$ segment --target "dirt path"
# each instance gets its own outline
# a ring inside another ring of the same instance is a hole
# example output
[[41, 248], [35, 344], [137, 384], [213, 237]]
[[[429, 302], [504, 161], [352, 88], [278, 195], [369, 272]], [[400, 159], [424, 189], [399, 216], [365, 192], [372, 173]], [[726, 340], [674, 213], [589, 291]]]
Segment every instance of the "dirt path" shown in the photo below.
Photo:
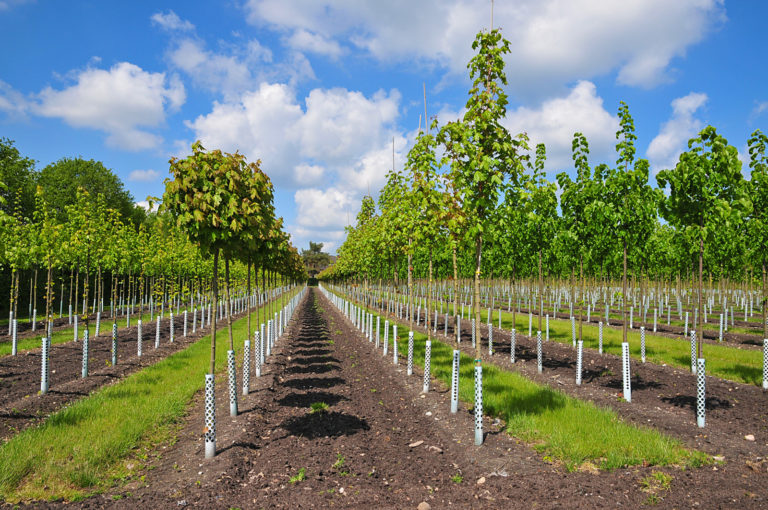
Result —
[[[217, 382], [218, 456], [204, 462], [201, 428], [203, 410], [199, 397], [171, 444], [163, 446], [151, 455], [142, 476], [113, 491], [78, 503], [84, 507], [213, 508], [413, 508], [426, 501], [433, 508], [509, 508], [513, 507], [574, 508], [639, 507], [650, 500], [640, 481], [658, 470], [671, 475], [670, 489], [657, 493], [660, 507], [726, 507], [757, 508], [765, 504], [765, 464], [757, 465], [757, 471], [730, 464], [693, 469], [639, 467], [605, 472], [567, 472], [501, 431], [502, 424], [485, 419], [486, 441], [480, 449], [472, 444], [472, 415], [463, 405], [457, 415], [450, 415], [447, 390], [436, 381], [430, 394], [421, 395], [421, 376], [406, 377], [404, 364], [395, 367], [390, 356], [384, 357], [316, 290], [310, 290], [250, 394], [240, 400], [240, 417], [228, 417], [225, 381]], [[322, 402], [330, 406], [326, 412], [309, 413], [311, 403]]]

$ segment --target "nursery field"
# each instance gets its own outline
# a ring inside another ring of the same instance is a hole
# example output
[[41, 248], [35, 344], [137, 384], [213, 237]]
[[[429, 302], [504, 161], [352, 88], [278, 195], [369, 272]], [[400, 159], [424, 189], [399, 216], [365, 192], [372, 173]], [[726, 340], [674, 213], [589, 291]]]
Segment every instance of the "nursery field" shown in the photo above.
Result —
[[[433, 340], [429, 391], [424, 393], [424, 336], [414, 335], [414, 375], [407, 376], [407, 343], [401, 335], [396, 364], [390, 332], [385, 356], [384, 330], [370, 337], [337, 307], [342, 298], [321, 289], [310, 289], [302, 298], [286, 330], [247, 396], [242, 396], [238, 417], [226, 417], [226, 399], [219, 399], [218, 452], [214, 459], [202, 460], [203, 399], [198, 391], [185, 413], [156, 444], [145, 444], [122, 460], [129, 468], [77, 504], [85, 508], [186, 507], [215, 508], [361, 507], [394, 508], [497, 508], [520, 504], [542, 508], [628, 506], [761, 508], [766, 504], [763, 486], [767, 473], [768, 435], [757, 388], [708, 378], [713, 398], [706, 429], [698, 429], [684, 388], [691, 375], [666, 367], [637, 367], [632, 404], [617, 399], [615, 355], [587, 358], [591, 374], [578, 389], [567, 377], [566, 347], [548, 343], [544, 374], [537, 374], [528, 345], [520, 338], [517, 363], [509, 365], [503, 336], [493, 339], [497, 353], [486, 361], [484, 445], [473, 444], [471, 374], [464, 380], [457, 414], [450, 411], [450, 349], [437, 339]], [[582, 420], [564, 445], [556, 429], [546, 428], [550, 417], [560, 419], [568, 412]], [[471, 359], [461, 360], [469, 368]]]

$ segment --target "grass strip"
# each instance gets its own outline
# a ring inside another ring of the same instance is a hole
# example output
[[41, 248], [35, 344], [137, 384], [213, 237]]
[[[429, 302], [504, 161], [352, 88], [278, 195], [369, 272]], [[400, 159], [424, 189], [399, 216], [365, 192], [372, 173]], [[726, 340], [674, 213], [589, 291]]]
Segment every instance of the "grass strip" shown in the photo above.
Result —
[[[702, 348], [703, 355], [706, 359], [707, 374], [741, 383], [756, 385], [762, 384], [762, 351], [709, 343], [705, 343]], [[691, 369], [690, 341], [682, 338], [678, 339], [655, 335], [646, 330], [646, 361], [657, 364], [664, 364]], [[550, 340], [572, 345], [572, 333], [570, 320], [550, 319]], [[603, 351], [608, 353], [621, 356], [622, 330], [603, 327]], [[585, 348], [599, 349], [599, 327], [584, 323], [582, 334]], [[629, 329], [627, 338], [630, 348], [630, 355], [636, 359], [641, 359], [641, 342], [639, 328]], [[517, 314], [516, 330], [524, 335], [528, 333], [528, 315]], [[502, 311], [502, 328], [508, 332], [512, 327], [512, 313]], [[498, 310], [492, 313], [494, 327], [498, 325]], [[482, 321], [487, 324], [487, 310], [481, 310]], [[534, 316], [532, 332], [537, 331], [538, 319]], [[576, 319], [576, 330], [578, 336], [578, 319]], [[546, 328], [544, 320], [541, 325]]]
[[[54, 331], [50, 342], [54, 345], [72, 341], [74, 337], [74, 324], [66, 328]], [[17, 345], [18, 352], [41, 348], [42, 334], [17, 340]], [[154, 334], [155, 323], [148, 311], [139, 316], [131, 315], [131, 326], [136, 326], [139, 319], [143, 321], [145, 335], [150, 331]], [[109, 317], [102, 317], [100, 325], [100, 338], [110, 337], [113, 319]], [[9, 336], [7, 341], [0, 343], [0, 356], [12, 355], [12, 343]], [[183, 312], [174, 318], [174, 330], [179, 334], [183, 333]], [[126, 317], [122, 317], [117, 320], [118, 332], [126, 328]], [[89, 334], [92, 339], [95, 332], [95, 319], [90, 319], [89, 324]], [[78, 326], [78, 336], [82, 340], [84, 331], [84, 323], [80, 322]], [[191, 313], [188, 317], [188, 332], [191, 332]], [[43, 325], [39, 330], [45, 330]], [[158, 314], [154, 314], [155, 321]], [[164, 320], [170, 316], [166, 314]]]
[[[625, 423], [613, 410], [598, 407], [593, 403], [570, 397], [562, 392], [534, 382], [517, 373], [506, 371], [492, 364], [483, 363], [483, 409], [487, 415], [505, 420], [509, 434], [528, 443], [547, 460], [562, 463], [569, 471], [592, 465], [607, 470], [636, 465], [679, 465], [695, 467], [712, 462], [706, 454], [685, 448], [681, 442], [654, 429]], [[433, 338], [431, 354], [431, 374], [449, 387], [451, 382], [452, 360], [452, 347]], [[474, 405], [474, 360], [461, 353], [460, 368], [459, 399]], [[414, 362], [423, 367], [426, 335], [414, 331]], [[407, 325], [400, 323], [399, 353], [407, 353]]]
[[[762, 385], [763, 357], [762, 349], [746, 349], [722, 344], [704, 343], [702, 350], [708, 375], [746, 384]], [[690, 369], [691, 363], [689, 339], [668, 337], [655, 335], [646, 329], [646, 361], [660, 365], [665, 364], [685, 369]], [[550, 339], [565, 344], [572, 344], [572, 333], [570, 320], [550, 318]], [[603, 351], [608, 353], [621, 356], [622, 330], [609, 327], [603, 327]], [[599, 326], [584, 322], [582, 336], [585, 348], [599, 350]], [[628, 330], [628, 340], [631, 356], [636, 359], [641, 359], [641, 344], [639, 327]], [[516, 313], [515, 329], [521, 334], [528, 334], [528, 313]], [[512, 329], [512, 312], [502, 311], [502, 327], [506, 332]], [[481, 310], [481, 320], [485, 325], [488, 321], [488, 309], [484, 306]], [[498, 317], [499, 309], [491, 311], [494, 328], [498, 325]], [[533, 315], [532, 332], [537, 332], [538, 318]], [[461, 319], [463, 323], [470, 324], [466, 319]], [[546, 328], [544, 318], [541, 327]], [[578, 336], [578, 316], [576, 327]]]
[[[30, 500], [49, 499], [76, 500], [109, 486], [122, 471], [115, 467], [149, 436], [157, 437], [163, 428], [175, 424], [185, 412], [193, 396], [203, 387], [210, 354], [210, 334], [190, 346], [114, 384], [101, 389], [50, 416], [42, 425], [23, 431], [0, 447], [0, 496], [8, 503]], [[217, 372], [225, 367], [227, 345], [226, 322], [219, 321], [223, 326], [219, 331], [216, 362]], [[247, 316], [232, 323], [236, 345], [242, 346], [247, 334]], [[280, 306], [296, 293], [297, 289], [278, 300]], [[219, 399], [227, 390], [219, 388]]]

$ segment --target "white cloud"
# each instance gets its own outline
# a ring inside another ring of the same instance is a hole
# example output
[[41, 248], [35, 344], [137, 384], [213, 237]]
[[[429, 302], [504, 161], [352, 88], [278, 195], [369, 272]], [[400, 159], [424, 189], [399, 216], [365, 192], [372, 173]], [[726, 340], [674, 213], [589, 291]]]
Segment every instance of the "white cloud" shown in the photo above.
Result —
[[[198, 117], [187, 125], [206, 146], [217, 147], [230, 152], [238, 150], [252, 160], [261, 159], [265, 171], [277, 182], [283, 185], [297, 184], [307, 187], [308, 181], [322, 177], [343, 179], [346, 185], [358, 190], [383, 184], [384, 175], [391, 166], [391, 139], [396, 133], [395, 122], [398, 116], [400, 96], [397, 91], [379, 91], [369, 98], [358, 92], [341, 89], [313, 89], [304, 100], [306, 108], [302, 108], [289, 85], [262, 83], [258, 90], [244, 93], [237, 101], [216, 103], [211, 113]], [[398, 138], [396, 150], [402, 150], [406, 143]]]
[[298, 139], [294, 129], [303, 113], [291, 89], [287, 85], [263, 83], [257, 90], [243, 94], [237, 102], [215, 103], [213, 109], [209, 114], [199, 116], [193, 121], [186, 124], [194, 131], [196, 139], [200, 139], [205, 147], [215, 147], [230, 152], [239, 151], [250, 160], [262, 159], [262, 167], [273, 180], [282, 183], [290, 182], [293, 169], [301, 163]]
[[350, 190], [333, 187], [325, 190], [316, 188], [300, 189], [295, 192], [294, 199], [298, 209], [297, 218], [299, 226], [319, 230], [337, 230], [347, 224], [348, 219], [353, 222], [356, 210], [359, 205], [354, 193]]
[[292, 48], [305, 52], [314, 53], [327, 56], [335, 60], [344, 53], [344, 49], [335, 41], [319, 34], [302, 29], [296, 31], [289, 37], [286, 40], [287, 45]]
[[532, 150], [537, 143], [545, 143], [547, 150], [547, 159], [546, 168], [550, 171], [560, 171], [574, 166], [571, 157], [571, 149], [574, 132], [580, 132], [585, 135], [590, 145], [590, 162], [613, 160], [612, 153], [615, 143], [615, 134], [619, 127], [617, 117], [608, 112], [604, 107], [602, 98], [598, 96], [595, 85], [587, 81], [579, 81], [567, 96], [549, 99], [536, 108], [521, 107], [508, 113], [504, 124], [513, 136], [522, 132], [527, 132]]
[[752, 115], [753, 117], [758, 116], [767, 111], [768, 111], [768, 101], [764, 101], [757, 103], [754, 109], [753, 110]]
[[359, 92], [337, 88], [332, 90], [316, 89], [312, 90], [306, 99], [306, 113], [297, 124], [300, 140], [302, 153], [308, 157], [320, 158], [333, 163], [341, 164], [348, 161], [356, 155], [378, 147], [385, 138], [386, 128], [397, 118], [400, 95], [395, 89], [388, 94], [380, 90], [369, 99]]
[[305, 186], [317, 184], [322, 178], [325, 172], [325, 168], [321, 166], [302, 163], [295, 167], [294, 172], [294, 181]]
[[685, 149], [685, 143], [703, 127], [703, 122], [694, 116], [700, 108], [704, 106], [708, 99], [707, 94], [691, 92], [687, 95], [676, 99], [672, 101], [673, 112], [671, 117], [661, 128], [658, 134], [650, 143], [646, 153], [654, 173], [662, 169], [674, 167], [681, 151]]
[[152, 169], [144, 170], [137, 170], [130, 171], [128, 178], [129, 181], [148, 182], [155, 181], [160, 177], [160, 173], [157, 171]]
[[9, 84], [1, 80], [0, 81], [0, 112], [4, 112], [12, 117], [24, 117], [29, 107], [29, 101], [21, 93], [16, 90]]
[[135, 202], [135, 205], [143, 208], [144, 209], [149, 212], [156, 212], [158, 209], [159, 204], [157, 203], [153, 203], [151, 209], [148, 201], [137, 201], [139, 202]]
[[152, 15], [150, 19], [154, 23], [167, 30], [176, 31], [191, 31], [195, 28], [193, 24], [187, 20], [183, 20], [172, 10], [170, 10], [165, 13], [159, 12]]
[[[629, 85], [648, 87], [669, 79], [669, 66], [674, 58], [683, 55], [690, 46], [699, 42], [725, 19], [723, 0], [627, 0], [620, 2], [608, 0], [521, 0], [495, 3], [494, 22], [511, 42], [511, 54], [507, 59], [511, 87], [516, 93], [536, 97], [546, 96], [571, 81], [618, 71], [618, 82]], [[456, 74], [466, 74], [466, 64], [472, 55], [471, 42], [478, 31], [489, 26], [489, 2], [485, 0], [394, 0], [386, 2], [360, 2], [356, 0], [247, 0], [246, 9], [249, 22], [287, 33], [291, 39], [306, 31], [343, 46], [350, 44], [366, 51], [376, 59], [387, 62], [420, 61], [430, 65], [439, 65]]]
[[89, 68], [76, 75], [77, 83], [60, 91], [47, 87], [38, 94], [39, 103], [34, 106], [34, 111], [41, 116], [60, 118], [73, 127], [82, 127], [100, 130], [108, 134], [107, 144], [132, 151], [156, 147], [161, 141], [160, 137], [143, 129], [163, 125], [167, 111], [175, 111], [184, 103], [186, 96], [182, 83], [174, 75], [167, 79], [165, 74], [148, 72], [133, 64], [122, 61], [108, 70]]

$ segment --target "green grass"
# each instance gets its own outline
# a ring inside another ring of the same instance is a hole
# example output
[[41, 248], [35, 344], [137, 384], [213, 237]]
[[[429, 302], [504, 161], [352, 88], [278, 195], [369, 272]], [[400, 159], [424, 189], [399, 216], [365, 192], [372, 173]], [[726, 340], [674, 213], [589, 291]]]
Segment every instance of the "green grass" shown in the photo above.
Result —
[[[34, 349], [41, 347], [43, 326], [35, 331], [42, 331], [38, 336], [18, 339], [17, 348], [19, 352]], [[64, 329], [54, 331], [51, 342], [53, 345], [72, 341], [74, 333], [74, 324]], [[112, 319], [104, 315], [102, 317], [100, 327], [100, 337], [106, 337], [111, 335]], [[150, 332], [154, 335], [155, 322], [152, 321], [148, 311], [140, 317], [143, 322], [145, 336]], [[10, 337], [6, 337], [7, 341], [0, 342], [0, 356], [10, 355], [12, 351], [12, 345]], [[174, 317], [174, 327], [177, 336], [183, 334], [183, 315]], [[89, 334], [92, 338], [95, 333], [95, 319], [89, 321]], [[126, 317], [119, 317], [117, 322], [119, 330], [125, 329]], [[78, 326], [78, 336], [82, 340], [84, 329], [84, 323], [80, 322]], [[135, 326], [140, 318], [136, 315], [131, 315], [131, 325]], [[188, 333], [191, 333], [191, 313], [188, 318]], [[165, 318], [170, 316], [166, 313]]]
[[[650, 428], [636, 426], [623, 422], [614, 411], [597, 407], [593, 404], [570, 397], [559, 391], [535, 383], [516, 373], [505, 371], [492, 364], [483, 363], [483, 409], [485, 414], [506, 420], [508, 433], [528, 443], [545, 457], [561, 462], [568, 470], [574, 470], [588, 462], [606, 470], [635, 465], [680, 465], [697, 466], [711, 461], [706, 454], [684, 448], [680, 442]], [[431, 355], [431, 374], [450, 386], [452, 355], [452, 347], [433, 339]], [[470, 357], [462, 354], [460, 360], [460, 383], [459, 396], [462, 401], [474, 403], [474, 363]], [[414, 332], [414, 362], [423, 367], [426, 335]], [[398, 340], [400, 353], [407, 353], [407, 333]]]
[[[713, 343], [704, 343], [702, 350], [706, 363], [707, 374], [745, 384], [762, 385], [762, 351], [758, 349], [749, 349]], [[646, 331], [646, 361], [657, 364], [665, 364], [690, 370], [690, 340], [653, 335], [652, 331]], [[572, 344], [571, 320], [550, 318], [550, 339], [561, 343]], [[621, 355], [622, 330], [609, 327], [603, 327], [603, 348], [606, 353]], [[585, 348], [598, 349], [599, 327], [584, 322], [582, 336]], [[640, 334], [639, 327], [627, 331], [630, 348], [630, 355], [636, 359], [641, 359]], [[528, 313], [517, 313], [515, 327], [519, 333], [528, 335]], [[502, 328], [508, 332], [512, 327], [512, 313], [503, 311], [502, 316]], [[484, 306], [481, 310], [481, 322], [487, 323], [488, 308]], [[493, 327], [498, 325], [498, 309], [492, 311]], [[538, 318], [534, 314], [532, 326], [532, 333], [537, 332]], [[546, 321], [543, 317], [542, 322], [543, 337], [546, 327]], [[578, 316], [577, 318], [577, 336], [578, 334]]]
[[[132, 454], [138, 445], [173, 425], [185, 412], [194, 394], [203, 387], [210, 354], [210, 334], [185, 349], [110, 386], [105, 387], [53, 415], [38, 427], [25, 430], [0, 447], [0, 496], [9, 503], [32, 499], [59, 499], [74, 500], [103, 489], [129, 473], [121, 461]], [[217, 336], [217, 372], [226, 366], [227, 335], [225, 325]], [[246, 336], [247, 319], [243, 318], [233, 324], [236, 345], [241, 347]]]
[[[755, 349], [743, 349], [719, 344], [705, 343], [702, 349], [708, 375], [715, 376], [743, 383], [757, 385], [762, 384], [762, 351]], [[682, 368], [690, 368], [690, 341], [654, 335], [646, 330], [646, 362], [671, 365]], [[572, 344], [571, 320], [550, 319], [550, 339], [561, 343]], [[609, 353], [621, 356], [622, 330], [603, 327], [603, 351]], [[582, 335], [585, 348], [599, 349], [599, 327], [584, 323]], [[639, 328], [628, 330], [628, 340], [631, 356], [637, 359], [641, 358], [640, 335]], [[528, 314], [517, 314], [516, 329], [523, 334], [528, 334]], [[512, 313], [502, 312], [502, 327], [508, 332], [512, 326]], [[494, 326], [498, 325], [498, 311], [493, 313]], [[534, 316], [533, 325], [533, 333], [537, 330], [538, 321]], [[483, 321], [487, 322], [487, 310], [482, 310]], [[546, 328], [546, 323], [543, 319], [541, 327]], [[578, 320], [576, 326], [578, 336]]]

